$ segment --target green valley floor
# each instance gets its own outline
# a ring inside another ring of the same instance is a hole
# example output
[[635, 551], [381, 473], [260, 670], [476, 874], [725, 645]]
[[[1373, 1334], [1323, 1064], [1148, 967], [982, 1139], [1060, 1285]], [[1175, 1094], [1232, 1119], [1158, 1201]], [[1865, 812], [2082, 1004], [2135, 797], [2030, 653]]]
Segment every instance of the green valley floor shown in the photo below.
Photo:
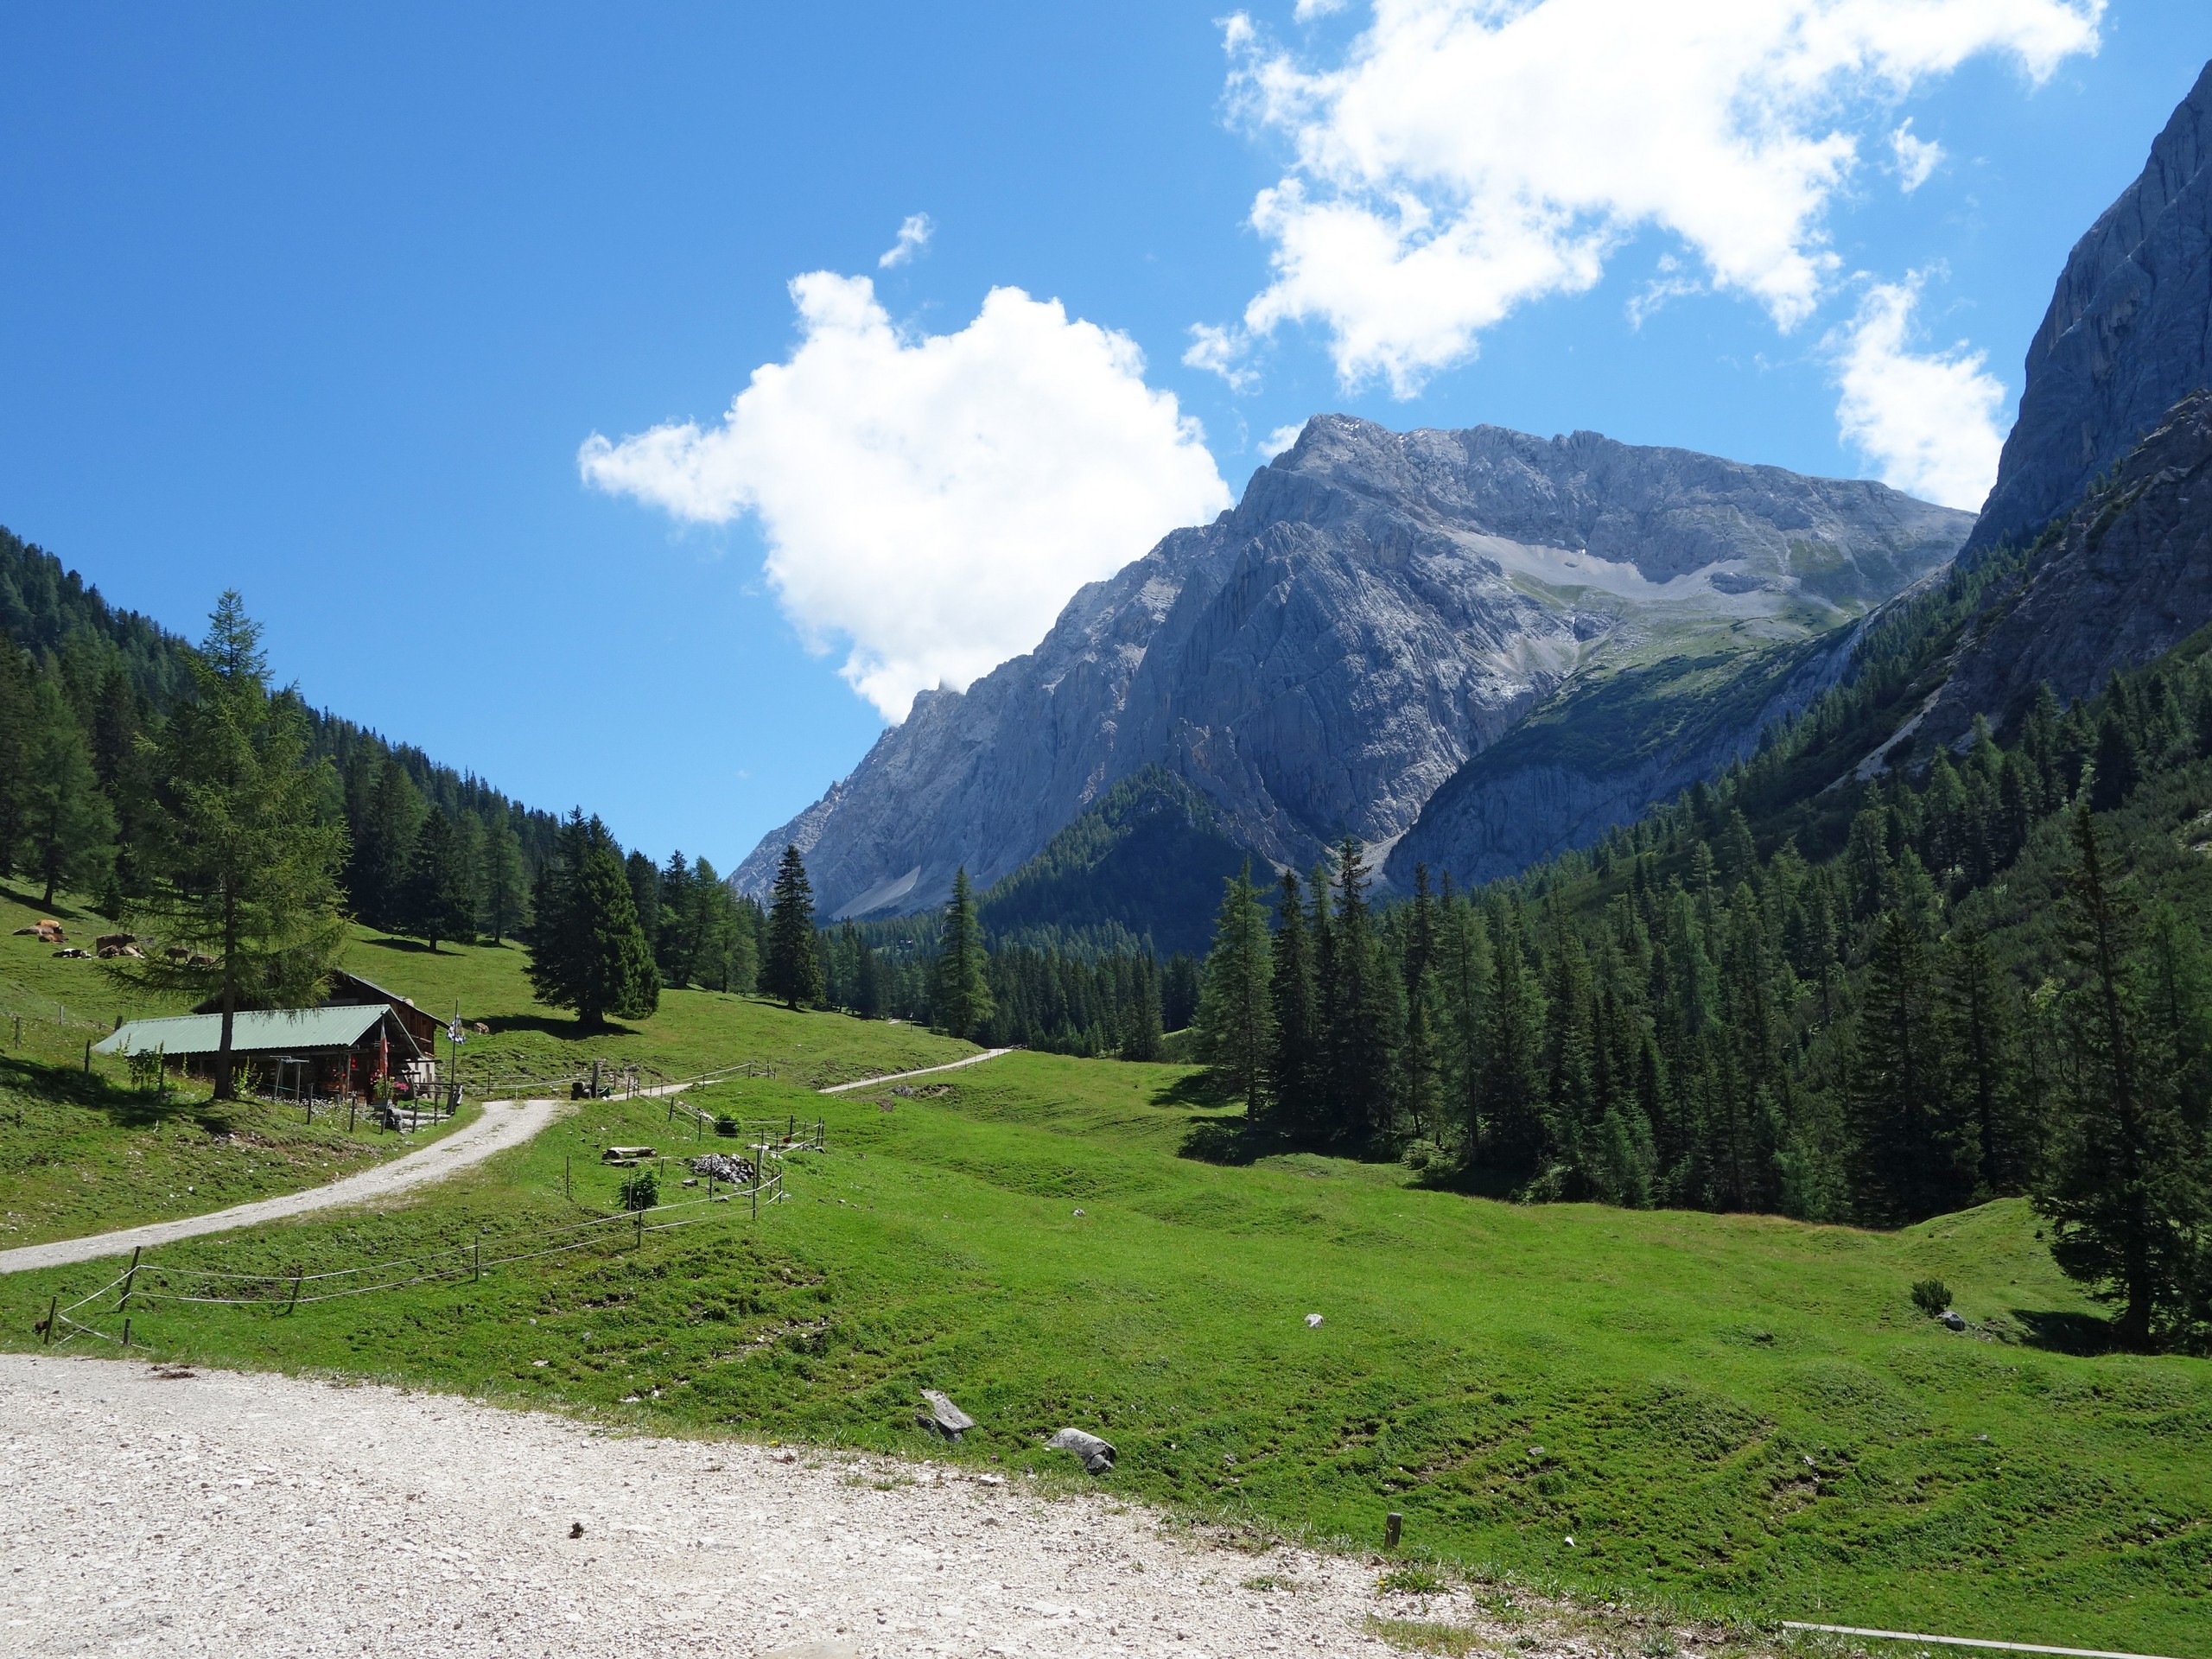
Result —
[[[1236, 1111], [1206, 1103], [1187, 1069], [1017, 1054], [911, 1084], [824, 1097], [785, 1078], [741, 1077], [688, 1096], [697, 1107], [753, 1124], [823, 1119], [828, 1149], [785, 1156], [789, 1202], [661, 1212], [708, 1220], [640, 1238], [626, 1224], [588, 1249], [290, 1312], [139, 1300], [135, 1338], [159, 1359], [360, 1377], [563, 1410], [613, 1427], [843, 1446], [1064, 1478], [1069, 1460], [1043, 1440], [1071, 1424], [1111, 1440], [1121, 1457], [1104, 1486], [1260, 1535], [1372, 1549], [1396, 1510], [1413, 1570], [1729, 1618], [1802, 1619], [2212, 1659], [2212, 1367], [2087, 1351], [2094, 1312], [2052, 1267], [2025, 1205], [2008, 1200], [1891, 1236], [1769, 1218], [1502, 1204], [1416, 1186], [1403, 1169], [1296, 1154], [1237, 1162]], [[189, 1242], [156, 1254], [165, 1265], [286, 1276], [481, 1244], [487, 1262], [618, 1203], [605, 1145], [650, 1145], [671, 1158], [736, 1146], [656, 1101], [584, 1103], [532, 1142], [402, 1203]], [[0, 1279], [0, 1342], [27, 1348], [50, 1297], [85, 1293], [113, 1275], [114, 1263]], [[942, 1389], [981, 1424], [957, 1449], [926, 1439], [912, 1420], [921, 1389]], [[824, 1057], [881, 1036], [836, 1014], [791, 1016]], [[1912, 1307], [1910, 1284], [1944, 1277], [1969, 1327], [1955, 1334]], [[671, 1161], [660, 1198], [696, 1199]]]

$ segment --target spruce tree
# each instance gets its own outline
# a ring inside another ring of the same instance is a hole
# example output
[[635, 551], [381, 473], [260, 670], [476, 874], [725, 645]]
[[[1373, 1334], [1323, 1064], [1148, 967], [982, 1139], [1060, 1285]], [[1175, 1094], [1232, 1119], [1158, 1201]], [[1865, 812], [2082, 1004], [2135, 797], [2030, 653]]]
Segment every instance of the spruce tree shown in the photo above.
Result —
[[767, 921], [766, 949], [760, 977], [762, 989], [792, 1010], [817, 1002], [823, 995], [823, 982], [814, 923], [811, 887], [797, 846], [786, 845], [773, 883]]
[[1948, 1095], [1930, 952], [1923, 923], [1900, 901], [1891, 906], [1877, 922], [1869, 956], [1853, 1068], [1853, 1088], [1862, 1151], [1862, 1209], [1868, 1219], [1885, 1222], [1915, 1221], [1968, 1200], [1980, 1166], [1980, 1147], [1973, 1125], [1955, 1119]]
[[1389, 1132], [1394, 1126], [1393, 1062], [1395, 1058], [1393, 1020], [1401, 1007], [1373, 930], [1366, 892], [1369, 872], [1359, 840], [1347, 836], [1338, 849], [1336, 906], [1322, 995], [1332, 1129], [1339, 1137], [1357, 1137], [1372, 1131]]
[[1249, 1116], [1258, 1116], [1264, 1105], [1264, 1081], [1274, 1042], [1272, 1008], [1273, 959], [1266, 915], [1251, 881], [1249, 863], [1226, 881], [1211, 948], [1203, 965], [1196, 1024], [1198, 1052], [1224, 1093], [1244, 1101]]
[[124, 976], [149, 988], [215, 1000], [221, 1017], [213, 1078], [216, 1098], [233, 1098], [232, 1018], [242, 1007], [304, 1003], [315, 995], [346, 938], [336, 878], [345, 855], [345, 827], [321, 814], [321, 801], [335, 785], [325, 763], [309, 759], [307, 713], [291, 692], [270, 696], [259, 631], [234, 590], [222, 594], [200, 649], [190, 662], [191, 692], [171, 713], [148, 759], [156, 810], [149, 816], [145, 851], [151, 890], [129, 907], [134, 927], [167, 948], [123, 970]]
[[52, 906], [58, 888], [66, 884], [84, 892], [103, 887], [113, 855], [116, 817], [102, 791], [81, 728], [61, 690], [51, 676], [42, 676], [31, 689], [29, 735], [20, 786], [20, 811], [28, 865], [42, 884], [41, 905]]
[[524, 918], [528, 887], [521, 844], [505, 810], [493, 813], [485, 835], [481, 873], [481, 913], [495, 945], [520, 929]]
[[2060, 1268], [2120, 1308], [2114, 1332], [2123, 1346], [2141, 1351], [2203, 1311], [2204, 1239], [2212, 1228], [2212, 1193], [2208, 1193], [2203, 1125], [2186, 1110], [2176, 1090], [2172, 1058], [2143, 1011], [2133, 905], [2110, 871], [2088, 800], [2078, 801], [2072, 823], [2076, 863], [2068, 890], [2068, 948], [2075, 980], [2063, 998], [2061, 1018], [2071, 1062], [2060, 1093], [2055, 1146], [2033, 1201], [2053, 1226], [2052, 1253]]
[[1407, 919], [1403, 956], [1405, 1037], [1401, 1050], [1399, 1072], [1399, 1113], [1411, 1134], [1418, 1136], [1435, 1134], [1440, 1102], [1440, 1052], [1438, 1042], [1441, 999], [1437, 976], [1440, 941], [1438, 911], [1426, 863], [1415, 864], [1414, 889]]
[[426, 814], [418, 834], [402, 907], [407, 931], [425, 940], [435, 954], [441, 940], [473, 938], [475, 920], [472, 889], [458, 826], [443, 810], [434, 808]]
[[988, 961], [971, 886], [963, 866], [957, 871], [952, 895], [944, 917], [931, 995], [937, 1027], [955, 1038], [975, 1038], [995, 1012], [994, 999], [987, 977]]
[[1159, 1058], [1162, 1036], [1159, 977], [1156, 964], [1149, 955], [1140, 956], [1134, 962], [1121, 1020], [1120, 1058], [1128, 1061], [1156, 1061]]
[[29, 743], [35, 728], [32, 694], [33, 677], [27, 656], [9, 639], [0, 634], [0, 877], [14, 872], [23, 836], [25, 813], [24, 796]]
[[531, 924], [524, 938], [532, 951], [529, 974], [537, 999], [550, 1006], [572, 1009], [587, 1030], [603, 1029], [608, 1017], [641, 1018], [656, 1011], [660, 982], [636, 915], [635, 905], [621, 854], [605, 826], [596, 817], [586, 821], [577, 809], [561, 829], [553, 858], [540, 873]]
[[1311, 944], [1296, 874], [1287, 869], [1281, 879], [1277, 911], [1277, 928], [1272, 948], [1270, 996], [1274, 1037], [1268, 1069], [1267, 1089], [1271, 1109], [1291, 1129], [1309, 1130], [1314, 1123], [1319, 1020]]
[[1541, 987], [1529, 968], [1526, 928], [1517, 899], [1509, 899], [1498, 920], [1489, 982], [1484, 988], [1482, 1085], [1478, 1094], [1479, 1144], [1484, 1160], [1510, 1173], [1525, 1173], [1533, 1168], [1542, 1146], [1544, 1021]]

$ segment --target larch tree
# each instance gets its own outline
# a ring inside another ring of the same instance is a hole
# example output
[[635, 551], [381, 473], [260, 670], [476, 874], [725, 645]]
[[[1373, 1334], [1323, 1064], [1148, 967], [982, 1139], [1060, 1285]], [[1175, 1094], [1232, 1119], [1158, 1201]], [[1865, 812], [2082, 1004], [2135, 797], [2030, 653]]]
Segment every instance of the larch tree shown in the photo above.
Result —
[[307, 712], [290, 691], [270, 695], [259, 631], [234, 590], [221, 595], [205, 639], [189, 666], [191, 687], [147, 753], [157, 810], [149, 814], [143, 842], [150, 889], [128, 910], [135, 928], [165, 948], [124, 970], [126, 978], [150, 988], [215, 1000], [221, 1017], [213, 1081], [216, 1098], [235, 1098], [232, 1053], [234, 1014], [242, 1007], [301, 1003], [315, 995], [345, 940], [338, 877], [346, 852], [344, 825], [322, 815], [319, 803], [335, 788], [326, 762], [310, 759]]
[[761, 988], [792, 1009], [819, 1001], [824, 986], [814, 921], [811, 887], [796, 845], [786, 845], [772, 887], [767, 925], [766, 949], [760, 973]]

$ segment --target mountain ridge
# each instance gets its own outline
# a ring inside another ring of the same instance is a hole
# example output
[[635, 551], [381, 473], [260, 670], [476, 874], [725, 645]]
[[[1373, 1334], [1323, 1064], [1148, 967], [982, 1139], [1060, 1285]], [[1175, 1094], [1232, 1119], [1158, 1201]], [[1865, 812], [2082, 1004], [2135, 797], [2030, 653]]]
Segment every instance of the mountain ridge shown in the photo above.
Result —
[[1825, 633], [1944, 563], [1962, 542], [1971, 518], [1866, 480], [1821, 480], [1675, 448], [1628, 445], [1586, 431], [1545, 440], [1495, 427], [1397, 433], [1348, 416], [1311, 419], [1294, 445], [1255, 472], [1238, 505], [1208, 525], [1177, 531], [1116, 575], [1079, 591], [1039, 645], [960, 691], [926, 693], [839, 785], [763, 841], [732, 878], [742, 892], [764, 891], [786, 842], [804, 853], [826, 915], [890, 914], [939, 902], [961, 864], [981, 886], [1010, 874], [1120, 778], [1155, 763], [1190, 783], [1262, 859], [1302, 866], [1347, 832], [1376, 847], [1407, 834], [1435, 791], [1561, 685], [1594, 666], [1619, 667], [1689, 651], [1738, 655]]

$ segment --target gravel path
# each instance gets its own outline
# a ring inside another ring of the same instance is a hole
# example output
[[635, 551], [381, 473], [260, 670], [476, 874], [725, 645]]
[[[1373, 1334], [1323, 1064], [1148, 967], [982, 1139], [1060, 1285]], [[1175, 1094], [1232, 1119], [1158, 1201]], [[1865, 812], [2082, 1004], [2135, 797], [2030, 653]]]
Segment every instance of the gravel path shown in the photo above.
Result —
[[207, 1371], [166, 1381], [160, 1369], [126, 1360], [0, 1355], [1, 1650], [11, 1655], [434, 1656], [785, 1656], [796, 1659], [1171, 1655], [1218, 1659], [1274, 1653], [1378, 1659], [1395, 1651], [1363, 1630], [1365, 1615], [1465, 1618], [1465, 1599], [1378, 1595], [1373, 1565], [1279, 1546], [1259, 1555], [1228, 1548], [1106, 1493], [1045, 1496], [1033, 1482], [879, 1458], [607, 1434], [567, 1420], [382, 1387]]
[[1001, 1047], [994, 1049], [953, 1062], [917, 1070], [855, 1080], [823, 1088], [817, 1091], [826, 1095], [842, 1093], [970, 1066], [1014, 1052], [1010, 1048]]
[[552, 1100], [486, 1101], [478, 1118], [421, 1149], [326, 1185], [193, 1217], [0, 1251], [0, 1274], [96, 1261], [130, 1251], [318, 1210], [382, 1198], [445, 1177], [530, 1139], [553, 1121], [559, 1106]]

